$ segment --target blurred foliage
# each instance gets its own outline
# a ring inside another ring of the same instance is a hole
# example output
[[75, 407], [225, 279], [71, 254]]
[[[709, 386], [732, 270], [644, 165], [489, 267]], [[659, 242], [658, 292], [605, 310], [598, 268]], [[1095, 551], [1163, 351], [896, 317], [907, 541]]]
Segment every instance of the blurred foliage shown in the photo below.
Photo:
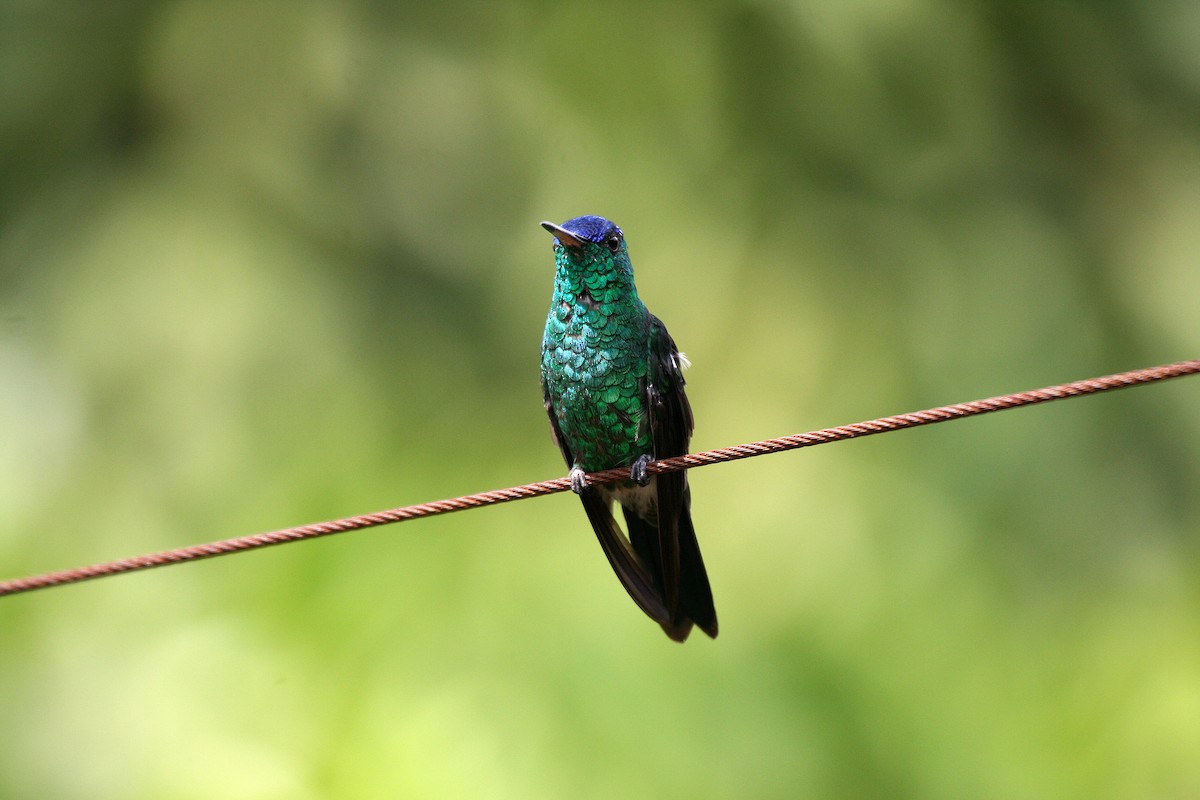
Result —
[[[1200, 341], [1200, 7], [1191, 2], [640, 3], [126, 2], [88, 4], [1, 0], [0, 42], [0, 572], [8, 577], [562, 475], [538, 396], [537, 353], [554, 267], [542, 220], [599, 212], [627, 230], [643, 296], [689, 354], [699, 449], [1186, 358]], [[704, 797], [1136, 798], [1200, 795], [1200, 383], [1184, 381], [695, 472], [695, 512], [723, 623], [720, 640], [670, 644], [619, 589], [573, 497], [538, 500], [0, 601], [0, 796], [53, 798]]]

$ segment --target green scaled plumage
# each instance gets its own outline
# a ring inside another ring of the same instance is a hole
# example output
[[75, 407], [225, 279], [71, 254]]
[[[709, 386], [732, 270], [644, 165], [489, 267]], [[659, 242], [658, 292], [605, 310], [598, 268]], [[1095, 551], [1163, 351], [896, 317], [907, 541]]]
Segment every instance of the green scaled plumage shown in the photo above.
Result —
[[542, 358], [543, 385], [549, 389], [559, 427], [573, 446], [574, 466], [588, 472], [632, 463], [637, 456], [652, 449], [648, 432], [640, 423], [646, 413], [640, 387], [646, 376], [647, 363], [634, 346], [637, 340], [646, 341], [648, 314], [637, 295], [627, 258], [622, 266], [603, 246], [593, 245], [587, 260], [573, 260], [565, 247], [558, 247], [555, 289], [545, 333]]
[[[648, 461], [686, 453], [692, 426], [691, 410], [684, 392], [683, 359], [661, 321], [648, 312], [638, 296], [623, 232], [604, 218], [589, 216], [572, 219], [560, 226], [542, 223], [555, 237], [556, 279], [542, 347], [541, 374], [544, 399], [554, 435], [571, 470], [572, 488], [578, 493], [609, 562], [634, 601], [674, 639], [684, 641], [694, 624], [715, 638], [717, 626], [708, 580], [691, 524], [690, 493], [684, 472], [650, 477], [645, 470]], [[613, 485], [588, 487], [582, 474], [617, 467], [630, 467], [630, 480]], [[629, 532], [627, 539], [611, 515], [612, 500], [620, 501]]]

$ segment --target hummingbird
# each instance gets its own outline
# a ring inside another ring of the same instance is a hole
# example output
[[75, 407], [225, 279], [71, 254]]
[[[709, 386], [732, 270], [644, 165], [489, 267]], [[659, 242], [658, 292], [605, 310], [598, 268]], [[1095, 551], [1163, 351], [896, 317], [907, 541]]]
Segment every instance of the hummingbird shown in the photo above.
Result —
[[[579, 216], [561, 224], [540, 223], [554, 238], [555, 282], [541, 350], [541, 386], [553, 436], [569, 469], [571, 488], [579, 496], [604, 553], [632, 600], [674, 640], [684, 642], [695, 625], [715, 639], [718, 627], [710, 586], [692, 523], [690, 491], [685, 471], [653, 475], [646, 469], [652, 461], [686, 454], [693, 427], [692, 411], [684, 390], [683, 369], [689, 364], [661, 321], [647, 310], [637, 293], [626, 238], [617, 224], [598, 216]], [[629, 480], [589, 486], [585, 473], [612, 468], [629, 468]], [[621, 506], [629, 536], [624, 535], [611, 512], [614, 499]]]

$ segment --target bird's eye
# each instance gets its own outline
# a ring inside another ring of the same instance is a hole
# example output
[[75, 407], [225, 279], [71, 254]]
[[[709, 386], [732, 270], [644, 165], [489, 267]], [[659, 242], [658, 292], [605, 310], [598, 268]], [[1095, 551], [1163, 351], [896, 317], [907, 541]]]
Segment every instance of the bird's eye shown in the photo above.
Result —
[[614, 236], [607, 239], [605, 243], [612, 253], [617, 253], [620, 248], [620, 238]]

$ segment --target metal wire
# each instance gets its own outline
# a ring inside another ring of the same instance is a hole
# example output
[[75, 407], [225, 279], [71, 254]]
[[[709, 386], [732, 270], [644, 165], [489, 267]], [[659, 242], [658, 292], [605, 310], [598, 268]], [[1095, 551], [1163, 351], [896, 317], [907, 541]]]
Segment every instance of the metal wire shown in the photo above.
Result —
[[[345, 518], [174, 549], [156, 553], [0, 582], [0, 597], [103, 577], [256, 549], [296, 541], [566, 491], [571, 487], [568, 478], [551, 480]], [[936, 408], [660, 460], [647, 466], [649, 473], [665, 473], [968, 417], [1003, 410], [1200, 373], [1200, 359], [1197, 359]], [[628, 467], [588, 474], [589, 483], [607, 483], [628, 478]]]

